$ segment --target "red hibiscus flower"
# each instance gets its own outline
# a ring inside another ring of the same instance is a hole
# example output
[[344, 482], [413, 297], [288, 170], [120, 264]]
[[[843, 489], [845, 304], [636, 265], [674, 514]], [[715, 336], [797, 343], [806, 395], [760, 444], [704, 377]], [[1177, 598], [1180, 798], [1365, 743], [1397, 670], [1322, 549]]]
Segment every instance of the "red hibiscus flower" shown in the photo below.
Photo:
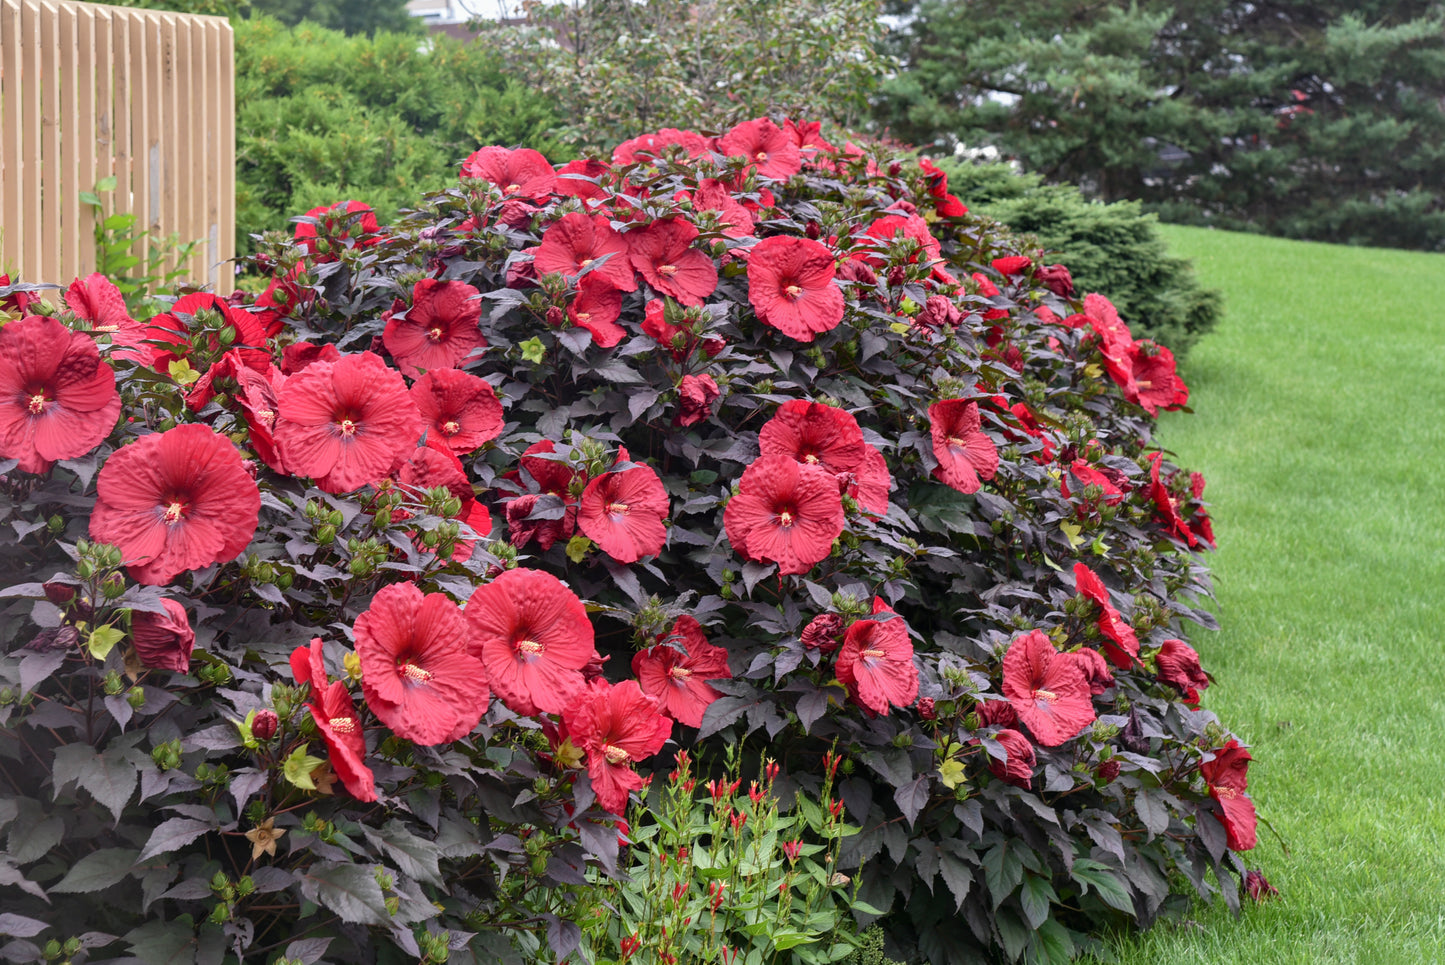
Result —
[[[173, 305], [171, 311], [150, 318], [144, 335], [145, 339], [158, 344], [150, 347], [150, 364], [159, 373], [168, 375], [170, 363], [189, 352], [193, 337], [199, 329], [195, 315], [200, 312], [209, 312], [220, 316], [222, 329], [231, 329], [230, 346], [244, 358], [247, 366], [263, 371], [272, 361], [266, 349], [266, 335], [254, 315], [230, 306], [227, 302], [209, 293], [194, 293], [182, 297]], [[217, 331], [212, 329], [208, 338], [208, 351], [218, 354], [225, 348], [217, 335]]]
[[[555, 445], [549, 440], [541, 440], [528, 448], [520, 459], [521, 469], [537, 489], [512, 499], [506, 505], [505, 510], [510, 532], [509, 538], [515, 547], [521, 548], [534, 538], [538, 540], [541, 549], [544, 553], [559, 539], [568, 539], [575, 530], [578, 498], [586, 482], [585, 474], [572, 468], [563, 460], [546, 458], [555, 452]], [[520, 472], [510, 472], [503, 477], [523, 489], [525, 481]]]
[[120, 415], [120, 400], [113, 371], [101, 359], [93, 338], [71, 331], [55, 319], [33, 315], [0, 327], [0, 458], [17, 458], [22, 472], [45, 473], [57, 460], [74, 458], [89, 452], [108, 436]]
[[1211, 795], [1220, 807], [1219, 819], [1226, 830], [1228, 847], [1236, 852], [1254, 849], [1256, 841], [1257, 818], [1253, 802], [1245, 793], [1247, 786], [1247, 769], [1252, 756], [1234, 738], [1223, 747], [1214, 751], [1213, 759], [1203, 764], [1200, 769]]
[[935, 478], [966, 495], [978, 491], [983, 481], [992, 479], [998, 467], [998, 452], [995, 444], [981, 429], [981, 423], [977, 403], [959, 398], [938, 401], [930, 406], [929, 415], [934, 454], [940, 464], [932, 471]]
[[247, 367], [238, 368], [235, 374], [238, 386], [235, 398], [247, 423], [250, 447], [260, 459], [277, 472], [286, 473], [285, 466], [275, 448], [273, 432], [276, 418], [276, 395], [286, 379], [273, 364], [263, 373]]
[[1193, 513], [1188, 523], [1189, 529], [1199, 538], [1212, 548], [1216, 545], [1212, 527], [1212, 522], [1207, 510], [1196, 504], [1201, 500], [1206, 483], [1205, 478], [1200, 472], [1193, 472], [1190, 477], [1191, 489], [1196, 505]]
[[347, 492], [382, 479], [414, 446], [422, 430], [422, 420], [400, 374], [386, 366], [379, 356], [366, 352], [341, 357], [336, 363], [316, 362], [286, 381], [278, 394], [274, 441], [289, 473], [313, 477], [320, 488], [331, 493]]
[[481, 179], [498, 187], [505, 198], [522, 198], [538, 201], [546, 200], [554, 189], [556, 174], [552, 166], [541, 153], [529, 148], [508, 149], [498, 146], [486, 146], [471, 154], [462, 165], [461, 177]]
[[675, 145], [682, 147], [689, 158], [696, 158], [712, 152], [709, 139], [693, 131], [666, 128], [650, 134], [645, 134], [621, 143], [613, 150], [613, 163], [620, 165], [629, 165], [662, 157], [667, 147]]
[[[642, 691], [660, 700], [659, 710], [686, 726], [699, 727], [707, 707], [722, 695], [706, 681], [733, 677], [728, 665], [726, 650], [708, 643], [698, 622], [692, 616], [679, 616], [665, 642], [636, 654], [631, 664]], [[675, 639], [686, 650], [670, 645]]]
[[783, 129], [799, 148], [801, 156], [806, 160], [811, 160], [821, 151], [831, 152], [837, 149], [821, 136], [821, 122], [806, 122], [787, 118], [784, 123]]
[[604, 201], [608, 198], [610, 193], [601, 183], [609, 178], [612, 169], [602, 161], [584, 158], [569, 162], [558, 170], [553, 190], [560, 195], [573, 196], [589, 200]]
[[469, 652], [480, 658], [493, 691], [515, 714], [561, 713], [585, 687], [583, 670], [595, 656], [593, 629], [583, 603], [559, 580], [550, 574], [531, 569], [511, 569], [474, 591], [465, 611], [470, 633]]
[[1014, 727], [1018, 722], [1018, 716], [1012, 704], [1005, 700], [987, 700], [979, 702], [975, 710], [981, 727], [993, 726], [1000, 727]]
[[744, 559], [778, 563], [780, 574], [802, 574], [829, 555], [833, 542], [843, 530], [845, 519], [835, 477], [817, 466], [802, 464], [787, 456], [761, 456], [744, 470], [738, 494], [729, 501], [724, 513], [725, 530], [733, 547]]
[[603, 215], [588, 216], [579, 212], [572, 212], [563, 216], [547, 228], [534, 256], [534, 268], [538, 275], [555, 272], [574, 277], [601, 260], [587, 277], [605, 278], [615, 290], [631, 292], [637, 289], [635, 274], [630, 262], [628, 247], [621, 234], [613, 229], [608, 218]]
[[586, 752], [589, 776], [599, 804], [613, 814], [625, 814], [629, 793], [644, 786], [642, 779], [630, 765], [659, 753], [671, 732], [672, 720], [658, 712], [656, 699], [643, 693], [636, 681], [629, 680], [613, 685], [602, 679], [596, 679], [563, 711], [563, 722], [570, 739]]
[[759, 320], [795, 339], [806, 342], [812, 341], [815, 335], [835, 328], [843, 319], [845, 302], [841, 289], [835, 282], [836, 270], [832, 253], [821, 243], [804, 238], [776, 236], [764, 240], [749, 250], [748, 261], [749, 300]]
[[102, 274], [94, 273], [82, 280], [77, 278], [66, 291], [65, 300], [67, 307], [79, 317], [90, 323], [93, 331], [129, 336], [130, 344], [135, 344], [134, 340], [142, 337], [140, 333], [144, 326], [129, 315], [122, 295], [117, 286]]
[[[355, 239], [358, 246], [373, 244], [380, 239], [375, 237], [380, 229], [373, 209], [362, 201], [350, 200], [313, 208], [306, 213], [306, 217], [316, 219], [316, 223], [296, 222], [294, 237], [311, 256], [322, 252], [322, 240], [326, 241], [329, 247], [344, 247], [344, 241]], [[336, 261], [336, 255], [326, 251], [318, 262]]]
[[1164, 641], [1155, 657], [1159, 680], [1180, 690], [1184, 695], [1185, 702], [1192, 707], [1197, 707], [1199, 700], [1199, 692], [1207, 688], [1210, 682], [1208, 675], [1203, 671], [1197, 651], [1181, 640], [1169, 639]]
[[114, 544], [121, 550], [131, 576], [139, 582], [154, 585], [168, 584], [179, 573], [234, 559], [249, 545], [258, 525], [260, 496], [255, 482], [244, 467], [235, 445], [205, 425], [188, 424], [142, 438], [110, 455], [97, 477], [97, 501], [90, 520], [90, 536], [97, 541]]
[[[888, 215], [871, 223], [863, 232], [866, 237], [874, 240], [875, 244], [886, 248], [892, 245], [899, 239], [910, 239], [917, 243], [918, 248], [909, 258], [909, 263], [920, 263], [930, 267], [933, 279], [946, 284], [957, 284], [957, 280], [942, 267], [941, 244], [931, 233], [925, 220], [915, 215]], [[885, 262], [874, 252], [865, 250], [849, 255], [863, 260], [874, 267], [881, 267]]]
[[800, 399], [785, 402], [759, 432], [759, 447], [762, 455], [783, 455], [802, 463], [818, 466], [831, 474], [853, 472], [862, 465], [868, 446], [854, 417], [840, 408]]
[[298, 647], [291, 653], [290, 664], [297, 685], [310, 685], [308, 708], [328, 750], [331, 766], [347, 791], [359, 801], [370, 802], [376, 801], [374, 774], [363, 762], [366, 754], [364, 734], [353, 700], [344, 683], [339, 680], [329, 682], [323, 658], [322, 641], [314, 637], [309, 647]]
[[297, 374], [314, 362], [335, 362], [340, 360], [341, 355], [334, 344], [326, 343], [319, 345], [303, 341], [288, 345], [283, 349], [281, 367], [282, 374], [289, 376]]
[[1024, 734], [1016, 730], [1006, 728], [999, 731], [993, 738], [1002, 745], [1007, 755], [1006, 760], [1002, 761], [991, 757], [989, 761], [989, 771], [1007, 783], [1026, 789], [1030, 787], [1034, 767], [1036, 766], [1036, 756], [1032, 745]]
[[800, 641], [806, 649], [829, 653], [839, 648], [845, 628], [842, 617], [835, 613], [825, 613], [814, 617], [800, 634]]
[[567, 316], [573, 324], [590, 332], [593, 340], [599, 347], [608, 348], [615, 346], [626, 334], [626, 330], [616, 323], [621, 314], [622, 294], [606, 277], [588, 275], [581, 278], [576, 295], [567, 306]]
[[1181, 408], [1187, 404], [1189, 391], [1182, 379], [1177, 375], [1174, 356], [1169, 349], [1148, 340], [1142, 340], [1134, 343], [1130, 350], [1130, 360], [1135, 392], [1129, 399], [1142, 407], [1152, 416], [1157, 416], [1159, 409], [1174, 410]]
[[361, 666], [365, 699], [379, 720], [399, 736], [422, 745], [434, 745], [459, 739], [475, 729], [490, 699], [481, 662], [466, 649], [466, 623], [459, 608], [443, 593], [424, 594], [412, 584], [403, 582], [384, 586], [355, 621], [355, 647]]
[[1181, 514], [1181, 499], [1170, 488], [1173, 476], [1167, 481], [1161, 479], [1161, 471], [1163, 454], [1159, 452], [1148, 453], [1147, 458], [1151, 465], [1149, 494], [1156, 506], [1156, 518], [1162, 525], [1165, 532], [1183, 541], [1191, 548], [1197, 546], [1198, 539]]
[[419, 281], [413, 288], [413, 304], [402, 319], [387, 313], [383, 342], [403, 373], [415, 380], [423, 371], [458, 368], [474, 349], [488, 344], [479, 329], [481, 305], [475, 298], [479, 293], [475, 287], [460, 281], [440, 281], [429, 278]]
[[836, 658], [835, 675], [847, 688], [851, 699], [873, 713], [887, 716], [890, 706], [907, 708], [918, 696], [918, 672], [913, 661], [914, 653], [906, 622], [879, 598], [875, 598], [873, 606], [874, 617], [857, 620], [847, 628]]
[[[20, 315], [26, 314], [29, 306], [40, 300], [32, 291], [8, 291], [0, 296], [0, 311]], [[20, 283], [19, 277], [12, 280], [9, 274], [0, 274], [0, 290]]]
[[256, 308], [263, 309], [254, 315], [267, 337], [275, 337], [285, 326], [286, 320], [302, 310], [315, 299], [315, 292], [309, 288], [303, 289], [296, 280], [302, 267], [298, 264], [287, 273], [284, 278], [273, 278], [255, 301]]
[[642, 229], [631, 231], [625, 236], [632, 265], [654, 289], [675, 299], [683, 305], [701, 305], [702, 299], [716, 290], [718, 275], [716, 266], [708, 255], [692, 246], [699, 233], [696, 227], [688, 221], [677, 218], [666, 218], [654, 222]]
[[886, 515], [893, 483], [885, 457], [874, 446], [867, 445], [861, 467], [851, 472], [839, 474], [838, 478], [845, 494], [853, 498], [864, 511], [877, 516]]
[[1104, 657], [1097, 651], [1087, 647], [1078, 650], [1059, 654], [1058, 659], [1070, 661], [1078, 667], [1089, 685], [1091, 696], [1097, 696], [1103, 693], [1114, 684], [1114, 678]]
[[1060, 263], [1036, 268], [1035, 275], [1036, 279], [1052, 292], [1062, 298], [1071, 298], [1075, 292], [1072, 277], [1068, 268]]
[[164, 614], [137, 609], [132, 611], [132, 637], [137, 656], [146, 667], [188, 674], [191, 653], [194, 647], [195, 635], [184, 607], [175, 600], [163, 599]]
[[729, 156], [743, 156], [749, 160], [748, 168], [756, 168], [761, 176], [783, 181], [800, 171], [802, 161], [799, 147], [790, 135], [765, 117], [738, 124], [719, 138], [718, 147], [720, 152]]
[[678, 410], [674, 417], [674, 423], [679, 426], [690, 426], [711, 415], [713, 402], [720, 398], [721, 392], [714, 379], [708, 375], [689, 375], [683, 376], [678, 387]]
[[433, 434], [453, 452], [460, 455], [474, 451], [483, 443], [499, 436], [504, 425], [503, 409], [490, 383], [472, 374], [456, 369], [433, 369], [417, 380], [410, 389], [410, 394], [417, 407], [430, 438]]
[[935, 202], [935, 210], [940, 217], [962, 217], [968, 213], [968, 208], [955, 196], [948, 192], [947, 174], [936, 166], [928, 158], [920, 158], [920, 165], [928, 182], [928, 192]]
[[1076, 736], [1095, 720], [1091, 688], [1078, 664], [1061, 656], [1046, 634], [1038, 629], [1014, 639], [1003, 659], [1003, 694], [1013, 706], [1019, 718], [1030, 730], [1040, 745], [1057, 746]]
[[1100, 500], [1109, 505], [1118, 505], [1125, 497], [1124, 493], [1109, 476], [1095, 468], [1085, 459], [1075, 459], [1061, 479], [1061, 495], [1065, 498], [1071, 498], [1073, 494], [1068, 483], [1070, 475], [1076, 480], [1078, 489], [1089, 486], [1098, 487], [1101, 491]]
[[661, 481], [652, 469], [644, 465], [636, 465], [631, 468], [604, 473], [590, 480], [581, 498], [577, 519], [577, 526], [606, 553], [620, 563], [631, 564], [644, 557], [656, 555], [666, 542], [667, 532], [664, 521], [669, 511], [669, 500]]
[[[751, 236], [755, 229], [753, 218], [747, 209], [735, 199], [725, 183], [720, 180], [708, 178], [700, 181], [696, 190], [690, 196], [695, 208], [700, 211], [707, 210], [718, 212], [719, 220], [723, 233], [731, 237], [742, 238]], [[682, 200], [688, 197], [687, 192], [679, 192], [677, 199]]]
[[1109, 593], [1102, 581], [1095, 573], [1082, 563], [1076, 563], [1074, 569], [1077, 592], [1099, 607], [1098, 627], [1105, 640], [1103, 647], [1104, 653], [1115, 666], [1127, 670], [1138, 663], [1139, 644], [1134, 630], [1121, 616], [1112, 604]]
[[1023, 274], [1033, 263], [1031, 257], [1021, 255], [1017, 256], [1009, 256], [993, 259], [990, 265], [1003, 276], [1019, 275]]

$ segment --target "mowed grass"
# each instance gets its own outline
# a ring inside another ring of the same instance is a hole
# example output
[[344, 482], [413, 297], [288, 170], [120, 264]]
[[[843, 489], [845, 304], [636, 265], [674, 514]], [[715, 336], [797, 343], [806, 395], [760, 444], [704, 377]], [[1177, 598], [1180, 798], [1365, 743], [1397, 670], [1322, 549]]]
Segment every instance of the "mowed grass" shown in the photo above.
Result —
[[1182, 365], [1195, 413], [1166, 415], [1159, 440], [1207, 477], [1220, 550], [1212, 556], [1221, 632], [1193, 634], [1204, 663], [1216, 680], [1204, 703], [1251, 746], [1250, 793], [1284, 845], [1261, 824], [1259, 847], [1245, 858], [1283, 892], [1280, 900], [1247, 905], [1237, 921], [1220, 904], [1111, 946], [1124, 965], [1445, 962], [1445, 306], [1445, 255], [1312, 244], [1169, 226], [1163, 231], [1175, 253], [1193, 259], [1202, 282], [1227, 294], [1226, 317]]

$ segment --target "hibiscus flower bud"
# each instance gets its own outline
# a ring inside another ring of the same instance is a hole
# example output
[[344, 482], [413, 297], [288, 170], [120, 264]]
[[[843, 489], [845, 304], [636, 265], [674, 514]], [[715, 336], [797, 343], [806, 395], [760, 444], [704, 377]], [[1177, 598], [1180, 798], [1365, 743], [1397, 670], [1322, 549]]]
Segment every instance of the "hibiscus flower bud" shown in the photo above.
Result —
[[79, 640], [79, 631], [73, 626], [63, 626], [58, 628], [48, 628], [43, 630], [32, 639], [26, 646], [29, 650], [43, 652], [66, 650], [76, 646]]
[[714, 379], [708, 375], [689, 375], [683, 376], [678, 388], [678, 410], [674, 416], [674, 422], [681, 427], [695, 424], [711, 414], [712, 404], [720, 397], [721, 393]]
[[1245, 891], [1249, 898], [1255, 901], [1261, 901], [1279, 894], [1279, 890], [1270, 884], [1261, 870], [1251, 869], [1246, 872], [1244, 883]]
[[1070, 271], [1067, 267], [1061, 264], [1054, 264], [1038, 268], [1035, 273], [1035, 277], [1046, 287], [1055, 294], [1062, 298], [1072, 297], [1074, 293], [1074, 287]]
[[252, 722], [251, 729], [253, 737], [261, 741], [267, 741], [274, 737], [277, 731], [279, 723], [279, 718], [276, 712], [268, 708], [258, 712]]
[[1106, 785], [1113, 782], [1118, 776], [1120, 772], [1120, 762], [1116, 759], [1110, 759], [1099, 764], [1095, 770], [1095, 774], [1097, 781], [1100, 785]]
[[138, 610], [132, 611], [132, 636], [137, 654], [143, 664], [153, 669], [164, 669], [182, 673], [189, 672], [190, 655], [194, 645], [195, 635], [183, 606], [174, 600], [161, 600], [165, 613]]
[[71, 601], [75, 596], [75, 587], [65, 584], [52, 582], [44, 584], [43, 589], [46, 597], [53, 605], [62, 606]]
[[810, 220], [805, 224], [805, 234], [811, 240], [817, 240], [821, 234], [821, 227], [816, 221]]
[[901, 286], [906, 282], [907, 278], [906, 270], [901, 265], [890, 268], [888, 275], [888, 282], [890, 286], [897, 287]]
[[801, 640], [805, 648], [826, 653], [830, 653], [839, 647], [840, 637], [844, 630], [843, 619], [839, 614], [828, 613], [817, 616], [806, 626], [801, 635]]
[[921, 718], [926, 721], [932, 721], [937, 719], [937, 715], [934, 698], [920, 698], [918, 705], [919, 714]]

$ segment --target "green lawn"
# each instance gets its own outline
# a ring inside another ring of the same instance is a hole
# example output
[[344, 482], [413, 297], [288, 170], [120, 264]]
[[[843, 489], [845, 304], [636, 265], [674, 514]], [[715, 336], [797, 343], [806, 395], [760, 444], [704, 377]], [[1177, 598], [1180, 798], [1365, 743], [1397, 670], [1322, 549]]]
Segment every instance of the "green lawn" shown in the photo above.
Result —
[[1117, 960], [1128, 965], [1445, 962], [1445, 482], [1445, 255], [1340, 247], [1168, 226], [1163, 232], [1175, 252], [1194, 261], [1203, 284], [1226, 293], [1226, 317], [1182, 365], [1196, 414], [1169, 414], [1161, 425], [1161, 441], [1208, 478], [1219, 548], [1212, 560], [1222, 632], [1193, 639], [1215, 681], [1204, 702], [1252, 747], [1250, 793], [1288, 850], [1261, 824], [1259, 847], [1246, 858], [1282, 890], [1282, 899], [1248, 907], [1237, 921], [1221, 905], [1117, 944]]

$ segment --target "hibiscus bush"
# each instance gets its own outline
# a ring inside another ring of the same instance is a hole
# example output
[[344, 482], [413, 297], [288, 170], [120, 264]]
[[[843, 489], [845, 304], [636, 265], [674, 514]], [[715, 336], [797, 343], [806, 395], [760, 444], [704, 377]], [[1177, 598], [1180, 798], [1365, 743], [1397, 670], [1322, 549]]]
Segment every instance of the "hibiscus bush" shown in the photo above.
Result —
[[[844, 918], [885, 928], [890, 957], [937, 961], [1067, 961], [1103, 926], [1151, 922], [1195, 893], [1234, 902], [1256, 822], [1245, 784], [1249, 754], [1198, 700], [1208, 682], [1184, 626], [1212, 626], [1202, 550], [1214, 544], [1200, 476], [1181, 470], [1151, 441], [1155, 415], [1188, 402], [1168, 347], [1134, 338], [1104, 295], [1075, 293], [1067, 267], [1041, 264], [992, 222], [974, 220], [933, 164], [825, 141], [817, 125], [757, 118], [715, 136], [665, 129], [557, 169], [533, 150], [485, 147], [467, 158], [457, 183], [386, 227], [357, 199], [300, 215], [293, 233], [267, 235], [252, 266], [272, 279], [255, 297], [188, 294], [155, 319], [132, 320], [104, 278], [77, 279], [53, 305], [7, 285], [0, 353], [5, 656], [0, 661], [0, 877], [10, 960], [99, 957], [266, 961], [667, 960], [675, 948], [774, 962], [838, 961], [856, 941]], [[799, 904], [762, 918], [697, 883], [734, 881], [751, 843]], [[767, 803], [695, 819], [686, 781], [724, 780], [724, 763], [762, 777]], [[727, 926], [663, 934], [645, 909], [662, 882]], [[714, 862], [662, 870], [659, 843], [691, 836]], [[773, 836], [745, 837], [734, 816], [746, 812]]]

